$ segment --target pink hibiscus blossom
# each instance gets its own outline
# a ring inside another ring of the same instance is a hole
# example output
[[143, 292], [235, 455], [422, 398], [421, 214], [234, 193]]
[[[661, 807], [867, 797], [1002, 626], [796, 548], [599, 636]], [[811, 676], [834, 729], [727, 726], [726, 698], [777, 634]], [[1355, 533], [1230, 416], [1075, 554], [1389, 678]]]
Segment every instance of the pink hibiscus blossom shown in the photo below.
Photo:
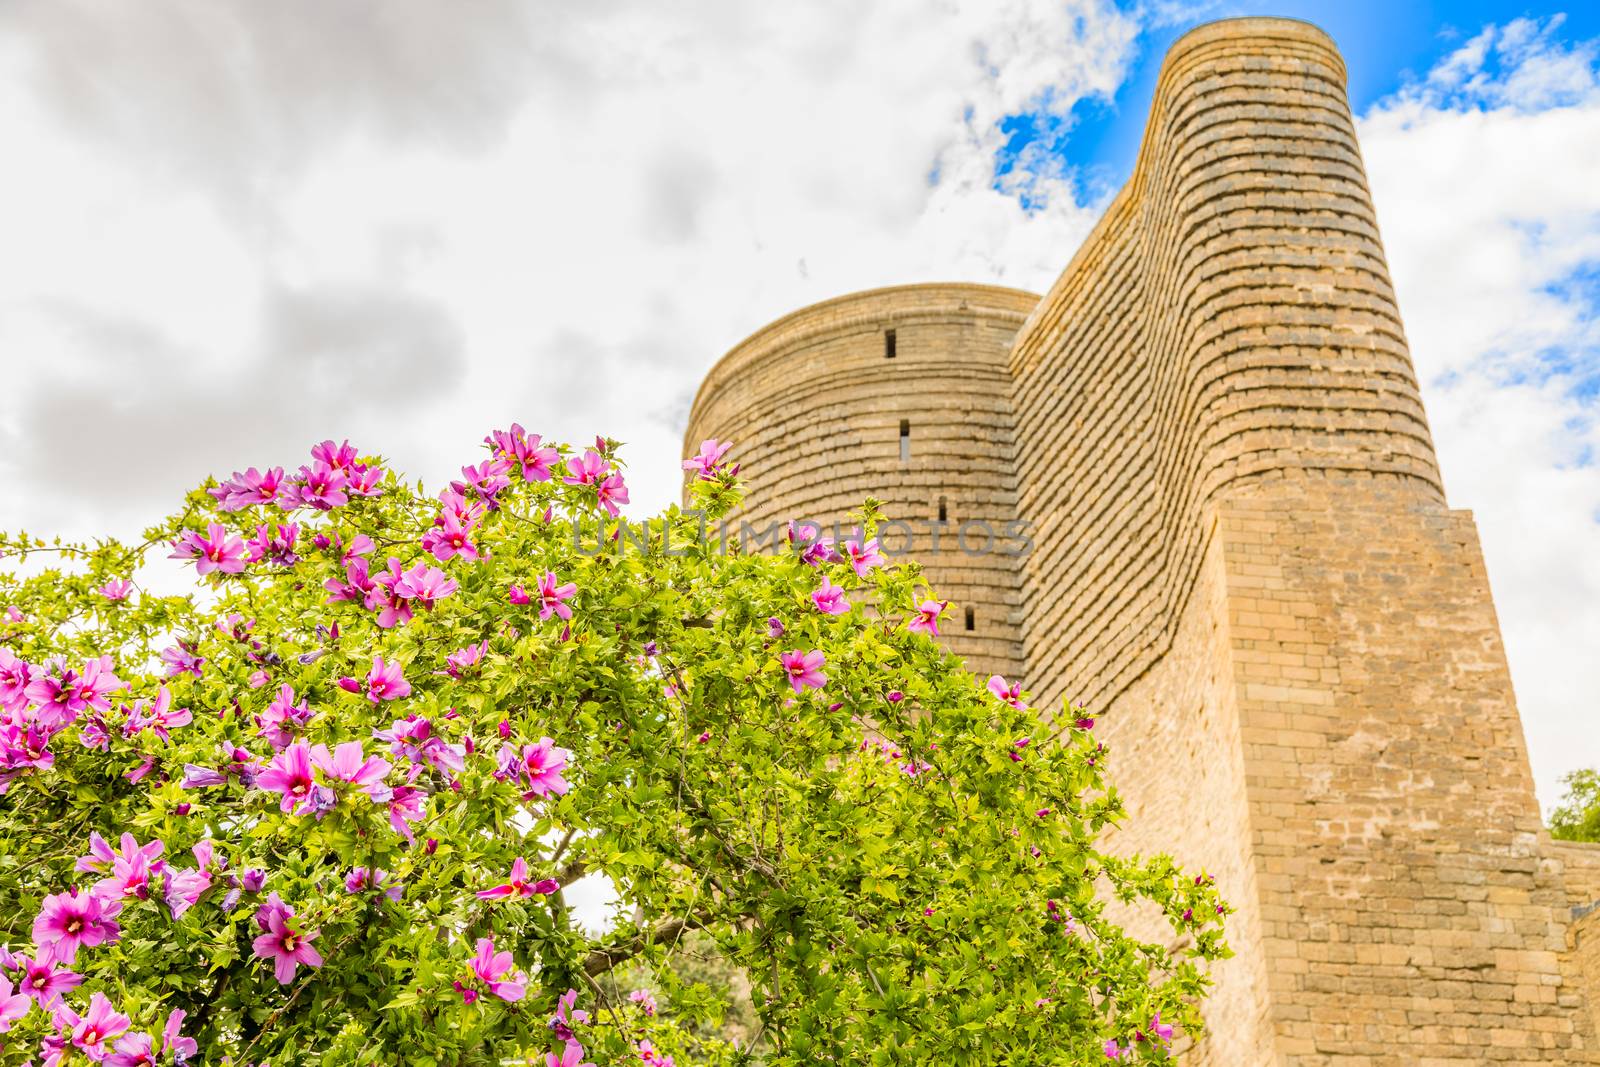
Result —
[[375, 656], [372, 667], [364, 683], [350, 677], [340, 678], [337, 684], [347, 691], [354, 693], [365, 692], [369, 701], [375, 704], [385, 700], [395, 700], [410, 696], [412, 686], [404, 679], [402, 666], [397, 660], [386, 664], [381, 656]]
[[96, 590], [109, 601], [118, 602], [126, 600], [133, 589], [133, 583], [126, 579], [110, 579]]
[[254, 537], [245, 542], [246, 562], [255, 563], [263, 560], [289, 568], [300, 560], [295, 550], [299, 529], [298, 523], [281, 524], [260, 524]]
[[235, 472], [232, 479], [208, 490], [218, 502], [221, 510], [225, 512], [235, 512], [254, 505], [269, 505], [279, 500], [284, 483], [284, 469], [280, 467], [270, 468], [264, 473], [251, 466], [244, 472]]
[[840, 615], [849, 613], [851, 605], [845, 597], [844, 587], [834, 585], [824, 574], [821, 586], [810, 595], [817, 610], [828, 615]]
[[344, 884], [346, 891], [351, 894], [360, 894], [369, 892], [380, 893], [390, 900], [397, 900], [402, 896], [403, 888], [398, 882], [385, 886], [390, 874], [381, 868], [374, 870], [364, 867], [357, 867], [352, 869], [345, 879]]
[[559, 460], [557, 449], [541, 446], [542, 440], [539, 434], [526, 434], [520, 424], [513, 424], [509, 431], [494, 431], [484, 440], [500, 458], [515, 466], [520, 466], [524, 481], [548, 481], [552, 474], [552, 465]]
[[577, 587], [575, 583], [557, 584], [558, 580], [554, 572], [546, 572], [538, 585], [538, 594], [540, 601], [539, 616], [542, 621], [547, 620], [554, 614], [565, 620], [569, 620], [573, 617], [571, 609], [565, 602], [576, 595]]
[[180, 641], [178, 645], [161, 650], [160, 657], [166, 667], [166, 675], [170, 678], [185, 673], [190, 673], [197, 677], [202, 677], [202, 667], [206, 659], [199, 655], [189, 642]]
[[780, 659], [789, 681], [795, 693], [801, 693], [806, 688], [821, 688], [827, 683], [827, 676], [820, 670], [825, 663], [824, 653], [819, 650], [804, 652], [795, 650], [782, 653]]
[[112, 1040], [127, 1030], [131, 1022], [128, 1016], [116, 1012], [108, 999], [100, 991], [92, 994], [88, 1011], [81, 1017], [64, 1006], [57, 1012], [57, 1024], [63, 1032], [70, 1032], [71, 1045], [83, 1052], [89, 1060], [100, 1061], [104, 1059]]
[[494, 995], [509, 1002], [516, 1002], [524, 997], [526, 989], [526, 975], [520, 971], [513, 972], [514, 963], [512, 954], [508, 951], [496, 953], [493, 938], [480, 938], [476, 943], [476, 951], [471, 964], [471, 976], [475, 976]]
[[567, 460], [568, 476], [562, 480], [569, 485], [592, 485], [601, 482], [610, 468], [609, 464], [599, 453], [589, 449], [582, 458], [574, 457]]
[[347, 504], [349, 476], [346, 470], [337, 468], [319, 460], [310, 465], [301, 466], [297, 480], [285, 486], [284, 500], [291, 501], [293, 506], [306, 506], [325, 511]]
[[570, 751], [556, 747], [551, 737], [543, 737], [536, 744], [525, 746], [520, 756], [520, 773], [526, 780], [528, 786], [526, 798], [565, 795], [570, 787], [561, 772], [565, 769], [571, 756]]
[[38, 947], [40, 963], [73, 963], [80, 947], [91, 947], [120, 939], [120, 926], [113, 920], [121, 909], [120, 901], [104, 900], [91, 893], [80, 893], [76, 887], [67, 892], [46, 896], [32, 927], [33, 942]]
[[60, 1000], [63, 994], [79, 986], [83, 980], [82, 976], [44, 958], [17, 957], [16, 961], [20, 969], [21, 977], [19, 984], [21, 991], [45, 1009], [53, 1008]]
[[524, 858], [518, 857], [513, 862], [508, 882], [490, 889], [477, 892], [478, 897], [484, 899], [502, 899], [512, 897], [524, 898], [536, 895], [548, 895], [556, 893], [560, 887], [555, 879], [541, 879], [535, 882], [528, 882], [529, 868]]
[[27, 994], [15, 992], [11, 980], [0, 974], [0, 1034], [8, 1031], [12, 1024], [28, 1014], [32, 1006], [32, 1001]]
[[878, 540], [874, 538], [863, 542], [856, 540], [847, 541], [845, 548], [851, 565], [858, 577], [864, 577], [871, 569], [884, 565], [886, 561], [885, 557], [881, 554]]
[[297, 703], [294, 688], [286, 683], [280, 686], [278, 695], [262, 714], [256, 717], [259, 735], [266, 739], [275, 750], [280, 750], [291, 742], [297, 734], [306, 727], [313, 713], [306, 703]]
[[180, 1029], [187, 1012], [175, 1008], [168, 1016], [159, 1042], [143, 1032], [132, 1032], [119, 1039], [115, 1045], [115, 1052], [104, 1061], [108, 1067], [154, 1067], [165, 1057], [170, 1057], [181, 1067], [197, 1054], [198, 1046], [194, 1039], [181, 1036]]
[[[166, 863], [161, 857], [165, 847], [161, 840], [155, 838], [141, 847], [132, 833], [122, 833], [119, 850], [111, 853], [110, 871], [92, 889], [96, 896], [109, 900], [124, 899], [149, 899], [151, 877], [161, 875]], [[89, 865], [100, 858], [94, 835], [91, 835], [91, 855], [78, 859], [80, 864]], [[105, 844], [103, 840], [98, 844], [102, 849]]]
[[548, 1021], [548, 1027], [561, 1041], [572, 1041], [575, 1035], [574, 1027], [587, 1024], [591, 1018], [586, 1011], [574, 1008], [578, 994], [576, 990], [570, 988], [559, 999], [556, 1014]]
[[361, 741], [340, 743], [331, 754], [324, 744], [312, 746], [309, 753], [311, 761], [329, 780], [350, 785], [365, 792], [376, 802], [386, 802], [390, 794], [383, 781], [391, 766], [389, 762], [377, 756], [365, 757]]
[[938, 620], [948, 605], [947, 601], [927, 600], [917, 605], [915, 612], [906, 625], [909, 631], [939, 637]]
[[552, 1052], [546, 1053], [546, 1067], [595, 1067], [592, 1063], [584, 1061], [585, 1049], [578, 1041], [567, 1041], [559, 1058]]
[[264, 905], [265, 932], [254, 939], [252, 946], [254, 955], [259, 958], [273, 960], [275, 977], [281, 985], [286, 985], [292, 980], [298, 965], [319, 968], [323, 965], [323, 958], [309, 943], [320, 935], [317, 930], [302, 933], [288, 921], [293, 917], [293, 911], [278, 903], [276, 907]]
[[437, 601], [456, 592], [459, 584], [437, 568], [418, 563], [399, 578], [392, 587], [394, 595], [413, 601], [426, 610], [431, 610]]
[[619, 505], [629, 503], [629, 492], [620, 473], [613, 473], [597, 484], [597, 500], [613, 519], [620, 514]]
[[304, 741], [297, 741], [278, 752], [268, 767], [256, 776], [255, 784], [262, 789], [279, 792], [281, 796], [280, 810], [286, 813], [296, 813], [311, 800], [314, 786], [311, 758], [311, 751]]
[[216, 571], [226, 574], [243, 572], [246, 565], [244, 544], [241, 538], [231, 533], [221, 524], [209, 522], [206, 536], [186, 529], [171, 543], [174, 550], [168, 558], [184, 560], [195, 559], [197, 573], [203, 575]]
[[715, 439], [706, 439], [701, 443], [700, 450], [695, 456], [682, 462], [682, 468], [687, 471], [694, 471], [698, 473], [698, 480], [711, 481], [717, 477], [722, 458], [732, 446], [732, 441], [720, 442]]
[[1007, 704], [1019, 710], [1028, 710], [1028, 706], [1021, 700], [1021, 691], [1019, 682], [1008, 683], [1001, 675], [990, 675], [987, 684], [988, 691]]
[[421, 543], [423, 548], [442, 563], [458, 555], [469, 562], [478, 560], [478, 549], [470, 539], [471, 529], [456, 513], [445, 511], [435, 518], [435, 526], [422, 536]]

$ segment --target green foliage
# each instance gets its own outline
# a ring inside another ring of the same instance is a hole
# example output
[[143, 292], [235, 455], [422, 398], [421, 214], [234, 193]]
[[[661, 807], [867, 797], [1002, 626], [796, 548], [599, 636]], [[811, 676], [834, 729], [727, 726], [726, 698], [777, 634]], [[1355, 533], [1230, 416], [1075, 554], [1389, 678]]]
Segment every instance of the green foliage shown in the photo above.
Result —
[[1567, 793], [1562, 802], [1551, 814], [1550, 827], [1552, 836], [1559, 840], [1600, 842], [1600, 772], [1590, 769], [1574, 771], [1563, 778]]
[[[696, 538], [697, 520], [674, 509], [647, 524], [648, 537], [612, 537], [592, 486], [522, 479], [516, 471], [470, 532], [480, 558], [438, 561], [421, 548], [441, 504], [388, 474], [381, 494], [299, 514], [297, 559], [208, 575], [195, 595], [106, 598], [103, 583], [157, 572], [152, 550], [212, 521], [246, 537], [289, 518], [270, 505], [223, 513], [202, 489], [140, 544], [45, 545], [24, 536], [3, 539], [0, 645], [43, 677], [108, 654], [124, 687], [50, 738], [51, 763], [9, 770], [0, 802], [0, 939], [17, 955], [36, 953], [31, 930], [46, 897], [103, 877], [73, 869], [93, 834], [163, 842], [167, 871], [198, 870], [209, 883], [185, 911], [157, 875], [147, 895], [122, 898], [119, 938], [80, 950], [72, 967], [85, 981], [64, 1000], [79, 1014], [96, 991], [150, 1033], [176, 1008], [204, 1063], [469, 1065], [515, 1062], [564, 1049], [546, 1023], [569, 988], [591, 1020], [574, 1028], [593, 1064], [640, 1063], [642, 1047], [687, 1064], [1105, 1064], [1108, 1039], [1132, 1048], [1128, 1060], [1167, 1059], [1151, 1020], [1194, 1031], [1207, 981], [1197, 963], [1227, 955], [1215, 887], [1163, 858], [1114, 858], [1100, 843], [1122, 810], [1105, 774], [1112, 755], [1065, 710], [1055, 721], [991, 695], [933, 640], [905, 626], [924, 590], [915, 567], [810, 566], [794, 552], [745, 557]], [[317, 775], [325, 807], [285, 812], [280, 793], [251, 782], [275, 755], [261, 720], [284, 684], [312, 711], [293, 739], [328, 746], [357, 741], [392, 764], [376, 794]], [[371, 571], [436, 563], [459, 588], [388, 629], [360, 600], [330, 603], [328, 590], [349, 581], [346, 553], [363, 535], [376, 544]], [[325, 959], [281, 984], [254, 949], [268, 892], [277, 894]], [[566, 794], [533, 795], [506, 766], [545, 736], [568, 753]], [[564, 891], [583, 876], [608, 879], [621, 899], [613, 926], [597, 936], [573, 923]], [[524, 999], [502, 1000], [469, 970], [477, 939], [490, 937], [527, 975]], [[373, 733], [422, 718], [460, 767], [408, 755]], [[379, 703], [339, 682], [365, 679], [376, 656], [403, 665], [410, 696]], [[27, 1059], [58, 1023], [36, 1008], [0, 1037], [5, 1063]], [[495, 901], [475, 894], [504, 882], [518, 857], [563, 891]], [[546, 572], [576, 585], [571, 620], [540, 618], [536, 589]], [[826, 685], [794, 691], [779, 657], [788, 650], [823, 652]], [[723, 1041], [731, 975], [748, 988], [749, 1048]], [[163, 687], [193, 720], [160, 733], [134, 727]], [[818, 612], [809, 598], [824, 573], [861, 604], [836, 617]], [[731, 475], [696, 482], [699, 502], [719, 515], [738, 501]], [[648, 1016], [610, 975], [623, 966], [658, 993], [664, 1010]], [[345, 888], [354, 868], [383, 869], [399, 897]], [[384, 789], [419, 789], [417, 819], [392, 818]], [[169, 673], [159, 655], [178, 646], [204, 659], [198, 672]], [[1161, 943], [1135, 938], [1118, 922], [1137, 906]], [[186, 765], [225, 775], [221, 786], [185, 785]], [[478, 663], [452, 667], [450, 654], [483, 643]], [[216, 850], [209, 867], [189, 851], [208, 839]], [[535, 594], [527, 606], [507, 600], [512, 585]], [[243, 876], [266, 873], [258, 893]]]

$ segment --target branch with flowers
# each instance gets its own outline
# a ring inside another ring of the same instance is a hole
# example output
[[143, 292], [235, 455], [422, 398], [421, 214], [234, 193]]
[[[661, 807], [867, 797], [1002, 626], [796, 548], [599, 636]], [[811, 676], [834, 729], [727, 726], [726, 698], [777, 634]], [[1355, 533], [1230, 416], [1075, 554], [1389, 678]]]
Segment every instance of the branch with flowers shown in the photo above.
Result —
[[[1211, 881], [1158, 858], [1115, 857], [1100, 839], [1122, 815], [1089, 717], [1031, 709], [1020, 682], [975, 679], [938, 645], [946, 608], [914, 565], [890, 566], [875, 541], [876, 508], [864, 507], [855, 536], [837, 546], [798, 526], [777, 554], [728, 556], [695, 534], [701, 520], [673, 508], [624, 541], [610, 524], [629, 495], [615, 442], [570, 449], [513, 426], [486, 437], [487, 454], [431, 495], [346, 443], [321, 442], [299, 468], [251, 468], [197, 489], [138, 545], [47, 543], [23, 533], [0, 537], [0, 1061], [145, 1067], [171, 1063], [649, 1064], [750, 1062], [757, 1053], [714, 1036], [722, 994], [675, 976], [673, 950], [691, 930], [749, 978], [764, 1063], [1159, 1062], [1198, 1024], [1206, 961], [1223, 956], [1224, 905]], [[688, 464], [696, 505], [719, 518], [741, 500], [727, 444], [710, 440]], [[660, 990], [623, 996], [612, 980], [622, 964], [657, 975]], [[571, 905], [580, 885], [607, 887], [617, 903], [603, 916]], [[199, 588], [166, 596], [186, 567]], [[1142, 911], [1137, 937], [1112, 917]]]

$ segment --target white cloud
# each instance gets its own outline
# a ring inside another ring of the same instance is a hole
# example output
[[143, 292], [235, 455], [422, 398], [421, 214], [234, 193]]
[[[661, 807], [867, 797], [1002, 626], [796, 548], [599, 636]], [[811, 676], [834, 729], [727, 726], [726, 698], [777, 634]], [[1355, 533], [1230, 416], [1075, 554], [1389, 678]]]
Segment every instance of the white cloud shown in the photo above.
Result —
[[1001, 116], [1029, 107], [1064, 109], [1085, 94], [1111, 92], [1122, 78], [1136, 28], [1106, 0], [774, 5], [536, 5], [486, 0], [465, 7], [401, 1], [297, 7], [191, 0], [122, 7], [34, 0], [6, 6], [0, 48], [0, 140], [11, 146], [0, 227], [0, 350], [9, 354], [0, 406], [0, 525], [82, 532], [151, 519], [205, 470], [299, 459], [309, 441], [344, 433], [434, 482], [471, 460], [484, 430], [515, 419], [548, 435], [583, 441], [601, 432], [630, 441], [635, 502], [652, 509], [677, 495], [677, 439], [702, 370], [742, 335], [795, 306], [868, 285], [947, 278], [1046, 286], [1093, 222], [1064, 171], [1040, 179], [1033, 213], [991, 186]]
[[1438, 64], [1426, 78], [1372, 107], [1358, 127], [1386, 247], [1451, 502], [1476, 513], [1542, 802], [1557, 801], [1561, 773], [1600, 763], [1600, 481], [1600, 432], [1595, 389], [1600, 386], [1600, 317], [1593, 271], [1600, 265], [1600, 79], [1594, 42], [1565, 46], [1558, 38], [1559, 21], [1521, 21], [1486, 29]]

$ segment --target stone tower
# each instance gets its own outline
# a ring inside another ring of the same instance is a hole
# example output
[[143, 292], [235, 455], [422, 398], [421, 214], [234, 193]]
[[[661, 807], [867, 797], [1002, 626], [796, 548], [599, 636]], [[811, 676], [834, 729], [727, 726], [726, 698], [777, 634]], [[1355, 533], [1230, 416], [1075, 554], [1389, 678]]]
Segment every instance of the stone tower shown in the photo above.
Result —
[[[758, 331], [714, 367], [695, 402], [687, 439], [734, 438], [750, 484], [751, 520], [841, 520], [868, 495], [882, 499], [939, 594], [958, 605], [951, 645], [975, 671], [1021, 679], [1042, 708], [1082, 700], [1095, 712], [1130, 814], [1116, 847], [1167, 853], [1213, 874], [1237, 909], [1228, 930], [1237, 957], [1215, 968], [1207, 1037], [1183, 1061], [1218, 1066], [1600, 1063], [1595, 1004], [1600, 988], [1600, 849], [1552, 843], [1543, 830], [1473, 518], [1448, 507], [1386, 266], [1334, 44], [1312, 25], [1280, 19], [1237, 19], [1206, 25], [1178, 40], [1165, 59], [1135, 172], [1045, 297], [978, 285], [917, 285], [851, 295], [800, 310]], [[1025, 530], [1025, 544], [982, 546], [981, 531]]]

